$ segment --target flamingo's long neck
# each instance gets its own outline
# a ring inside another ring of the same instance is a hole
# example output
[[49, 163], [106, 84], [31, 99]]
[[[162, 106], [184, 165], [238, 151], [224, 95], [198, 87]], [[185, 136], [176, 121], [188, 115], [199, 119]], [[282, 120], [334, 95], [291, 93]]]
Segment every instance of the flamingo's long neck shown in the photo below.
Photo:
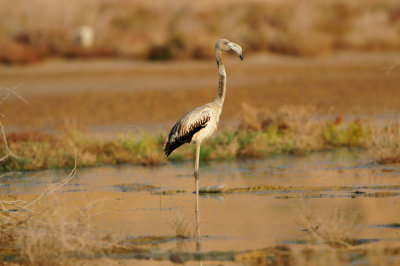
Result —
[[221, 50], [217, 49], [216, 48], [215, 53], [218, 69], [218, 77], [219, 75], [218, 89], [216, 99], [215, 101], [221, 105], [221, 109], [225, 98], [226, 90], [226, 74], [224, 65], [222, 61], [221, 52]]

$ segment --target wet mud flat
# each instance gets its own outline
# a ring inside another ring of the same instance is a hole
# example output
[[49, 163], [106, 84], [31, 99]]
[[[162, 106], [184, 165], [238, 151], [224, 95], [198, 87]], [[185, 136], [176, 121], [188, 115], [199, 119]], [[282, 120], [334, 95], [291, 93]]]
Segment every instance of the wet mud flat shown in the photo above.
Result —
[[[171, 124], [189, 110], [214, 99], [218, 82], [215, 60], [198, 61], [152, 62], [119, 60], [69, 61], [50, 60], [37, 65], [14, 67], [0, 67], [0, 87], [17, 88], [16, 90], [28, 103], [11, 96], [1, 106], [7, 131], [42, 131], [53, 132], [64, 128], [71, 129], [82, 127], [94, 132], [118, 132], [142, 128], [153, 131], [168, 130]], [[345, 53], [316, 58], [303, 58], [276, 56], [267, 54], [251, 55], [240, 62], [228, 55], [224, 56], [227, 73], [227, 94], [221, 122], [237, 121], [242, 104], [262, 109], [275, 110], [284, 105], [303, 106], [313, 106], [317, 108], [318, 113], [336, 115], [351, 114], [374, 115], [378, 116], [396, 114], [400, 109], [398, 102], [400, 81], [399, 53], [366, 54], [360, 53]]]
[[[400, 188], [399, 183], [400, 165], [371, 165], [361, 153], [344, 150], [334, 152], [313, 154], [301, 157], [277, 156], [264, 160], [256, 160], [202, 163], [200, 171], [201, 175], [200, 184], [202, 188], [199, 217], [195, 215], [194, 181], [191, 162], [175, 163], [157, 167], [123, 166], [79, 169], [76, 175], [52, 199], [64, 214], [92, 205], [90, 223], [97, 235], [102, 235], [102, 241], [111, 240], [119, 245], [104, 253], [89, 254], [79, 259], [89, 264], [104, 261], [127, 263], [139, 262], [145, 265], [167, 265], [172, 262], [177, 263], [212, 265], [220, 263], [224, 265], [263, 264], [323, 264], [333, 265], [339, 263], [373, 264], [377, 261], [385, 263], [400, 262]], [[0, 194], [2, 199], [29, 200], [39, 196], [45, 186], [58, 182], [65, 175], [64, 171], [9, 173], [1, 177]], [[197, 227], [201, 231], [198, 238]]]

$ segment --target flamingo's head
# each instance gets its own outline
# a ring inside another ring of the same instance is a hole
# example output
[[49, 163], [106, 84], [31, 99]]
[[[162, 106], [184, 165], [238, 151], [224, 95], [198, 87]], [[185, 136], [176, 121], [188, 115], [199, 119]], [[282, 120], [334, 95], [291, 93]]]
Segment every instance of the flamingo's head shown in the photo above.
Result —
[[243, 59], [243, 54], [242, 49], [239, 45], [229, 41], [230, 40], [224, 39], [220, 39], [216, 42], [215, 49], [218, 50], [229, 51], [231, 50], [235, 52], [240, 58], [242, 61]]

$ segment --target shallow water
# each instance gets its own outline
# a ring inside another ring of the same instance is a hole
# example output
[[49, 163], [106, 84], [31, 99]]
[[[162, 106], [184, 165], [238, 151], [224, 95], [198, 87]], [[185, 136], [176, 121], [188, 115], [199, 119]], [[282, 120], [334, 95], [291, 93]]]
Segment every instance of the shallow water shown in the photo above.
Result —
[[[315, 239], [305, 230], [304, 217], [311, 215], [322, 223], [332, 224], [332, 234], [342, 234], [345, 230], [347, 235], [362, 244], [399, 241], [400, 233], [397, 225], [400, 221], [400, 189], [395, 187], [383, 188], [378, 186], [398, 185], [400, 176], [400, 165], [371, 165], [361, 152], [344, 150], [336, 152], [318, 153], [302, 157], [278, 156], [264, 160], [251, 160], [224, 162], [201, 163], [200, 172], [200, 187], [224, 184], [229, 188], [247, 187], [254, 185], [282, 185], [283, 189], [241, 193], [202, 194], [200, 198], [200, 210], [201, 252], [216, 251], [238, 251], [258, 249], [281, 244], [290, 245], [301, 245], [307, 243], [317, 243], [322, 240]], [[192, 174], [192, 162], [173, 163], [157, 167], [146, 167], [126, 165], [115, 167], [103, 167], [80, 169], [70, 183], [63, 187], [57, 197], [65, 212], [69, 212], [94, 203], [95, 207], [92, 224], [101, 235], [111, 235], [115, 238], [128, 241], [145, 236], [174, 236], [181, 231], [194, 235], [196, 226], [195, 211], [194, 180]], [[42, 172], [10, 173], [1, 177], [0, 194], [2, 198], [9, 197], [21, 199], [34, 199], [50, 184], [59, 181], [69, 173], [65, 171], [40, 171]], [[190, 239], [177, 239], [172, 237], [164, 241], [155, 241], [145, 244], [157, 252], [176, 250], [183, 252], [196, 252], [196, 243]], [[158, 193], [160, 189], [165, 192], [179, 189], [180, 193], [166, 194]], [[300, 187], [289, 191], [284, 189], [288, 186]], [[351, 188], [337, 188], [343, 186]], [[150, 185], [155, 187], [144, 187]]]

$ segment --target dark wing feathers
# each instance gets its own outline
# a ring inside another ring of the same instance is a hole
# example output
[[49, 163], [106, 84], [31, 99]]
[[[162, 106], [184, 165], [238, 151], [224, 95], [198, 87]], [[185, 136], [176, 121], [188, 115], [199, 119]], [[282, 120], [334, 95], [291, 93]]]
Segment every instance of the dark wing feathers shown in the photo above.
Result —
[[186, 143], [190, 143], [194, 134], [195, 134], [202, 129], [206, 127], [210, 119], [210, 115], [206, 115], [197, 120], [190, 124], [185, 127], [184, 122], [185, 117], [177, 122], [171, 130], [165, 143], [164, 147], [164, 151], [167, 157], [176, 149], [182, 145]]

